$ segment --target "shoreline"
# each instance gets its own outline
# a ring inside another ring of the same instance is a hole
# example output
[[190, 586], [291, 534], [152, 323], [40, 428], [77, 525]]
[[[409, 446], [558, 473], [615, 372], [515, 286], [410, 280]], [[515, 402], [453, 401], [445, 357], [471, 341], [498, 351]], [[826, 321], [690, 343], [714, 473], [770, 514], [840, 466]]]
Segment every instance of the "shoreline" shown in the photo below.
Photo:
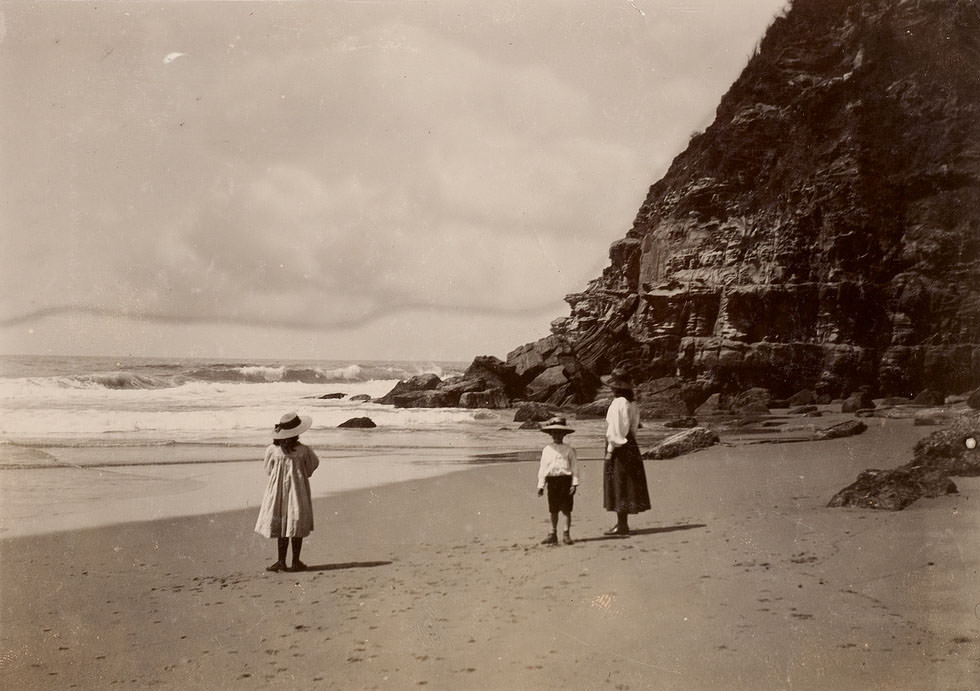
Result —
[[251, 533], [255, 512], [243, 510], [0, 540], [1, 682], [11, 688], [106, 688], [114, 684], [182, 689], [229, 688], [488, 688], [972, 689], [980, 669], [980, 597], [977, 593], [980, 478], [954, 478], [961, 494], [920, 501], [897, 513], [825, 508], [830, 496], [876, 460], [888, 468], [906, 461], [915, 439], [930, 432], [907, 421], [883, 421], [856, 438], [792, 444], [720, 445], [668, 461], [645, 461], [654, 509], [630, 519], [635, 534], [626, 539], [604, 537], [611, 516], [601, 509], [601, 461], [585, 461], [573, 516], [573, 546], [539, 546], [547, 527], [547, 508], [535, 494], [536, 463], [520, 462], [476, 466], [462, 472], [356, 490], [315, 500], [316, 531], [303, 543], [308, 573], [269, 574], [263, 569], [274, 558], [274, 543]]

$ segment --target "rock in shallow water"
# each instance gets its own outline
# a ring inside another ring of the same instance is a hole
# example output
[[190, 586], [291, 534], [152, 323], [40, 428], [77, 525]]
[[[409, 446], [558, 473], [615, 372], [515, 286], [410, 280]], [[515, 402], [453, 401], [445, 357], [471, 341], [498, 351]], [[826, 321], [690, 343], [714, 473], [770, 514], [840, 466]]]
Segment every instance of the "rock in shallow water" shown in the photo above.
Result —
[[363, 429], [374, 428], [377, 426], [369, 417], [354, 417], [338, 425], [338, 428], [358, 428]]

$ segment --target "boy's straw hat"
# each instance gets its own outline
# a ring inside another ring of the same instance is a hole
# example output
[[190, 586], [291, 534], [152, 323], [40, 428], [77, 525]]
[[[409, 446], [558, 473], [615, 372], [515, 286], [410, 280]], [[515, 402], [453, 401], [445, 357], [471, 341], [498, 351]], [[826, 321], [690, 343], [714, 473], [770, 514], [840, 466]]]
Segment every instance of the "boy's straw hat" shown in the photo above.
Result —
[[565, 417], [557, 416], [548, 420], [540, 429], [542, 432], [562, 431], [570, 434], [576, 430], [568, 426]]
[[310, 428], [312, 424], [312, 416], [300, 416], [295, 412], [291, 412], [282, 416], [279, 423], [274, 426], [273, 440], [279, 440], [286, 439], [298, 436]]

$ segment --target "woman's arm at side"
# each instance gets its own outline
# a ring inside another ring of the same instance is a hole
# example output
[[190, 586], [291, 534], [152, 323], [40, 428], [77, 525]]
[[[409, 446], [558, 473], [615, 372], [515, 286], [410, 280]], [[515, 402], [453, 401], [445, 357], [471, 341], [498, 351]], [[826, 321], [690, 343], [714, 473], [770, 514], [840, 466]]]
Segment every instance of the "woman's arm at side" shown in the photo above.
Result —
[[310, 477], [319, 466], [320, 461], [316, 453], [309, 447], [307, 447], [307, 452], [305, 460], [305, 466], [306, 476]]
[[607, 411], [606, 419], [607, 425], [606, 437], [607, 441], [606, 452], [611, 453], [615, 447], [623, 446], [627, 441], [627, 436], [630, 432], [631, 426], [628, 400], [618, 396], [611, 403]]

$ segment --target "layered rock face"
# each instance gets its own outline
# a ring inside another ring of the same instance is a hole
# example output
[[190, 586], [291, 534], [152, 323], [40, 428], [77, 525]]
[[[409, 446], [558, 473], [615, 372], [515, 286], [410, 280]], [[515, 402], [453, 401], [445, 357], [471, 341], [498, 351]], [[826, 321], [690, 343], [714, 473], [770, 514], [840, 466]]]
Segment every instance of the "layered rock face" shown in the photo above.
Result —
[[562, 405], [593, 400], [600, 375], [623, 363], [643, 382], [672, 376], [703, 394], [765, 387], [781, 398], [807, 388], [825, 396], [842, 397], [861, 389], [879, 395], [911, 396], [926, 387], [956, 394], [980, 385], [980, 7], [975, 0], [799, 0], [772, 24], [744, 71], [719, 104], [713, 125], [695, 137], [650, 191], [626, 237], [611, 245], [609, 266], [581, 292], [567, 297], [571, 314], [552, 323], [552, 335], [514, 350], [506, 359], [526, 389], [521, 397]]

